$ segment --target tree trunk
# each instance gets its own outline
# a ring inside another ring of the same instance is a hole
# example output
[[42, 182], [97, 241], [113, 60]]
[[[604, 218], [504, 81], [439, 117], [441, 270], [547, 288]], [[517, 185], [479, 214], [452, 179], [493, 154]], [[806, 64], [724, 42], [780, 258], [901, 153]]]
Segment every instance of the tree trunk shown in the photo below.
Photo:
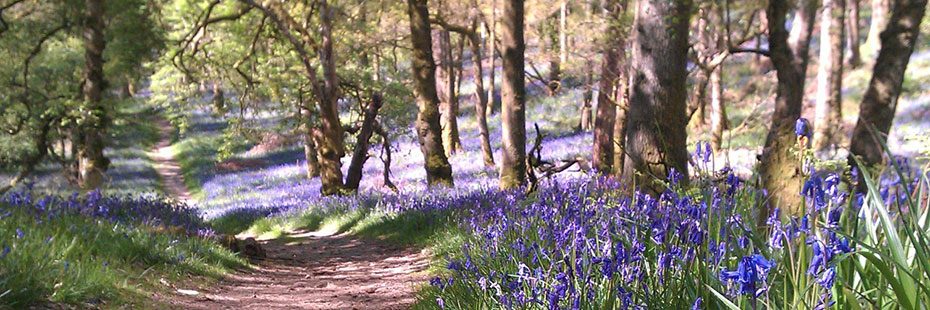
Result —
[[411, 32], [410, 36], [412, 45], [412, 66], [418, 112], [416, 123], [416, 129], [421, 151], [424, 157], [427, 176], [427, 181], [430, 186], [437, 185], [453, 186], [452, 170], [443, 148], [440, 123], [439, 100], [436, 90], [435, 67], [432, 54], [428, 6], [426, 0], [407, 0]]
[[455, 59], [450, 31], [443, 29], [438, 31], [438, 46], [436, 55], [439, 60], [439, 67], [437, 71], [437, 94], [440, 100], [440, 125], [442, 129], [442, 137], [444, 149], [446, 156], [450, 156], [455, 153], [460, 149], [461, 143], [458, 137], [457, 117], [458, 96], [456, 90], [457, 80]]
[[558, 45], [561, 43], [562, 29], [560, 26], [561, 20], [559, 15], [553, 14], [546, 18], [543, 33], [540, 35], [544, 38], [542, 40], [546, 46], [544, 50], [547, 55], [549, 66], [547, 81], [548, 94], [552, 96], [558, 93], [560, 89], [562, 69], [561, 68], [561, 54], [562, 48]]
[[212, 100], [214, 112], [216, 114], [221, 115], [224, 113], [226, 108], [225, 95], [219, 82], [214, 80], [212, 84], [213, 92], [213, 96]]
[[560, 64], [567, 64], [568, 56], [567, 25], [568, 5], [568, 1], [563, 1], [560, 7], [559, 24], [559, 60]]
[[[775, 108], [760, 161], [760, 171], [762, 175], [762, 185], [768, 192], [771, 207], [778, 207], [796, 216], [801, 209], [799, 192], [802, 184], [802, 174], [800, 160], [796, 154], [796, 145], [795, 124], [801, 113], [804, 90], [805, 74], [809, 57], [807, 53], [812, 25], [807, 23], [806, 35], [800, 34], [807, 40], [797, 41], [795, 50], [791, 48], [787, 40], [788, 34], [784, 27], [788, 3], [784, 1], [771, 1], [767, 9], [770, 58], [776, 71], [777, 81]], [[760, 210], [759, 218], [764, 220], [769, 214], [770, 209]]]
[[852, 136], [851, 147], [850, 166], [858, 166], [852, 156], [858, 156], [863, 164], [868, 167], [882, 163], [883, 145], [885, 143], [892, 124], [898, 99], [900, 95], [907, 65], [913, 52], [920, 29], [920, 24], [924, 16], [927, 4], [927, 0], [898, 0], [892, 8], [892, 16], [887, 28], [881, 35], [881, 47], [873, 70], [873, 74], [860, 106], [860, 114]]
[[333, 50], [332, 25], [333, 10], [328, 6], [327, 1], [322, 0], [320, 8], [321, 25], [320, 29], [321, 37], [319, 56], [323, 72], [323, 83], [320, 93], [316, 95], [319, 99], [319, 107], [322, 127], [322, 131], [314, 131], [322, 134], [316, 140], [321, 169], [321, 177], [322, 185], [321, 190], [323, 195], [331, 195], [340, 193], [343, 187], [343, 183], [341, 167], [341, 158], [345, 155], [343, 140], [343, 130], [339, 120], [338, 107], [338, 78], [336, 74], [335, 57]]
[[851, 68], [858, 68], [862, 63], [862, 59], [860, 51], [860, 34], [859, 30], [860, 10], [860, 0], [846, 0], [848, 8], [848, 17], [846, 18], [847, 40], [847, 47], [849, 48], [850, 52], [846, 62]]
[[710, 73], [709, 83], [710, 87], [711, 117], [711, 144], [715, 153], [719, 152], [722, 148], [723, 137], [723, 133], [726, 128], [728, 123], [727, 116], [723, 99], [722, 74], [723, 68], [719, 66]]
[[[593, 114], [592, 110], [593, 106], [593, 70], [586, 70], [584, 86], [584, 90], [582, 103], [580, 111], [581, 116], [580, 119], [579, 130], [584, 131], [588, 131], [593, 129]], [[589, 60], [586, 62], [587, 68], [593, 68], [593, 62]]]
[[613, 168], [614, 146], [614, 128], [618, 104], [616, 96], [621, 83], [621, 65], [624, 54], [625, 34], [621, 21], [626, 7], [626, 0], [613, 0], [607, 3], [606, 18], [609, 21], [605, 45], [602, 51], [603, 59], [596, 111], [593, 130], [594, 142], [592, 153], [592, 164], [595, 171], [604, 174], [610, 174]]
[[845, 9], [844, 0], [824, 0], [820, 25], [820, 48], [818, 64], [817, 86], [813, 142], [813, 150], [820, 152], [826, 151], [832, 145], [838, 143], [840, 138], [843, 134], [842, 127], [842, 83], [844, 52], [844, 19]]
[[491, 0], [491, 19], [488, 26], [488, 51], [489, 67], [488, 77], [489, 83], [487, 89], [488, 104], [486, 111], [486, 116], [489, 117], [493, 114], [494, 107], [499, 103], [495, 95], [496, 83], [495, 79], [497, 50], [496, 44], [497, 30], [497, 0]]
[[683, 176], [682, 181], [687, 183], [688, 175], [687, 165], [688, 153], [686, 148], [687, 136], [687, 93], [686, 89], [689, 22], [692, 6], [691, 1], [643, 0], [638, 3], [635, 19], [635, 38], [632, 50], [632, 79], [625, 149], [627, 156], [624, 165], [624, 175], [648, 192], [659, 193], [665, 187], [655, 180], [666, 180], [673, 168]]
[[489, 134], [486, 111], [488, 104], [488, 97], [485, 88], [483, 78], [483, 70], [480, 39], [477, 32], [473, 30], [477, 29], [477, 19], [473, 19], [471, 27], [473, 31], [469, 35], [473, 66], [474, 68], [474, 81], [476, 86], [475, 115], [478, 126], [480, 143], [484, 162], [486, 167], [492, 167], [495, 165], [492, 151], [489, 140]]
[[357, 191], [359, 187], [362, 177], [364, 164], [368, 157], [368, 153], [371, 136], [373, 135], [377, 114], [382, 105], [382, 96], [378, 93], [371, 94], [371, 100], [366, 109], [361, 127], [359, 131], [356, 145], [348, 169], [345, 184], [346, 189], [352, 191]]
[[613, 125], [613, 158], [612, 175], [619, 177], [623, 175], [623, 169], [625, 161], [625, 140], [627, 129], [627, 116], [629, 108], [628, 92], [629, 88], [629, 79], [627, 70], [622, 70], [616, 88], [614, 98], [616, 105], [616, 110]]
[[85, 63], [84, 82], [82, 91], [89, 115], [86, 115], [85, 123], [81, 125], [81, 139], [78, 152], [79, 178], [79, 186], [85, 190], [95, 189], [102, 185], [105, 173], [109, 165], [109, 159], [104, 156], [105, 140], [105, 135], [109, 121], [107, 110], [103, 105], [102, 98], [105, 83], [104, 76], [104, 62], [103, 55], [106, 43], [104, 32], [104, 16], [105, 6], [103, 0], [86, 0], [84, 16], [84, 35]]
[[500, 177], [500, 185], [502, 189], [511, 189], [519, 187], [525, 184], [526, 176], [526, 150], [525, 103], [526, 99], [524, 61], [525, 44], [524, 39], [524, 0], [506, 0], [503, 6], [503, 26], [501, 35], [502, 43], [502, 65], [503, 69], [502, 92], [502, 163]]
[[[802, 55], [804, 59], [809, 59], [809, 49], [812, 33], [819, 4], [819, 0], [798, 0], [798, 7], [793, 19], [789, 37], [787, 40], [789, 49], [793, 52], [794, 57], [798, 57]], [[770, 14], [766, 14], [770, 19], [773, 18]], [[806, 64], [807, 60], [804, 60], [806, 69]], [[768, 26], [771, 27], [771, 21]]]
[[306, 174], [308, 179], [312, 179], [316, 177], [320, 176], [320, 167], [317, 148], [313, 140], [314, 132], [313, 134], [312, 113], [304, 99], [303, 91], [299, 89], [298, 98], [298, 115], [300, 123], [299, 128], [299, 133], [303, 136], [304, 144], [304, 153], [306, 161]]
[[889, 22], [889, 7], [892, 0], [871, 0], [871, 14], [869, 32], [868, 32], [866, 41], [864, 44], [865, 51], [863, 52], [866, 57], [873, 57], [879, 49], [881, 40], [880, 35], [885, 29]]

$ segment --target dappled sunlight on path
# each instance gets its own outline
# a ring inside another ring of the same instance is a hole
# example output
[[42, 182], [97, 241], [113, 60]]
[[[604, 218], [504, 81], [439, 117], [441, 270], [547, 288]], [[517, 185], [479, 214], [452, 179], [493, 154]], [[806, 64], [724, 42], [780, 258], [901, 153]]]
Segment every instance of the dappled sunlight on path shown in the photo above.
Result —
[[197, 295], [182, 295], [158, 298], [172, 306], [190, 309], [355, 309], [406, 309], [415, 301], [416, 287], [425, 282], [428, 257], [420, 251], [386, 244], [377, 240], [360, 238], [345, 234], [335, 235], [313, 232], [299, 231], [262, 243], [269, 258], [255, 262], [255, 268], [232, 274], [217, 284], [199, 291]]
[[173, 152], [171, 146], [171, 137], [173, 130], [172, 126], [166, 119], [160, 118], [157, 120], [161, 138], [152, 151], [146, 153], [154, 162], [153, 166], [159, 177], [164, 191], [168, 196], [176, 199], [182, 202], [189, 203], [191, 199], [191, 195], [185, 184], [180, 165], [174, 158]]

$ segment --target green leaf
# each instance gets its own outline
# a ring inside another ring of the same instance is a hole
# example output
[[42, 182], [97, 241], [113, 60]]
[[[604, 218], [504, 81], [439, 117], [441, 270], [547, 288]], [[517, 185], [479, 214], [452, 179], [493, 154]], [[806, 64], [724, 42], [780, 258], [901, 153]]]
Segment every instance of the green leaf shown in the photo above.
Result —
[[729, 309], [732, 310], [740, 310], [740, 308], [735, 304], [724, 296], [709, 285], [705, 284], [705, 287], [720, 301]]

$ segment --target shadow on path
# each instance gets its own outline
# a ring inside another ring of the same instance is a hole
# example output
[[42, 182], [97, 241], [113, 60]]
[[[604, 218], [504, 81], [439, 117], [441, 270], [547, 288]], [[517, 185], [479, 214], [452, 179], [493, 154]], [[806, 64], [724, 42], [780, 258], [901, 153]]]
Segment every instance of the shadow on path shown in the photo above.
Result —
[[203, 290], [192, 296], [179, 294], [164, 302], [174, 307], [189, 309], [407, 309], [414, 303], [417, 286], [425, 282], [428, 260], [426, 255], [417, 250], [390, 245], [374, 239], [360, 238], [345, 234], [331, 235], [315, 232], [296, 232], [286, 236], [263, 243], [269, 258], [255, 263], [255, 268], [238, 272]]

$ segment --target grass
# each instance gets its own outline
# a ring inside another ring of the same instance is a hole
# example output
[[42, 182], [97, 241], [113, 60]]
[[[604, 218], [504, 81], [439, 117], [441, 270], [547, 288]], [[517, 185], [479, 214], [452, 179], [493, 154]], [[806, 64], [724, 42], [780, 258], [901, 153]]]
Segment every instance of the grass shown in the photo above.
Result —
[[146, 292], [159, 286], [158, 279], [178, 280], [187, 275], [219, 276], [234, 268], [245, 266], [246, 262], [211, 241], [146, 226], [121, 225], [104, 220], [93, 219], [78, 215], [65, 215], [48, 219], [40, 218], [15, 210], [0, 220], [0, 248], [4, 249], [0, 259], [0, 308], [8, 307], [17, 308], [49, 302], [76, 305], [80, 307], [97, 307], [109, 304], [122, 305], [141, 302], [148, 303]]

